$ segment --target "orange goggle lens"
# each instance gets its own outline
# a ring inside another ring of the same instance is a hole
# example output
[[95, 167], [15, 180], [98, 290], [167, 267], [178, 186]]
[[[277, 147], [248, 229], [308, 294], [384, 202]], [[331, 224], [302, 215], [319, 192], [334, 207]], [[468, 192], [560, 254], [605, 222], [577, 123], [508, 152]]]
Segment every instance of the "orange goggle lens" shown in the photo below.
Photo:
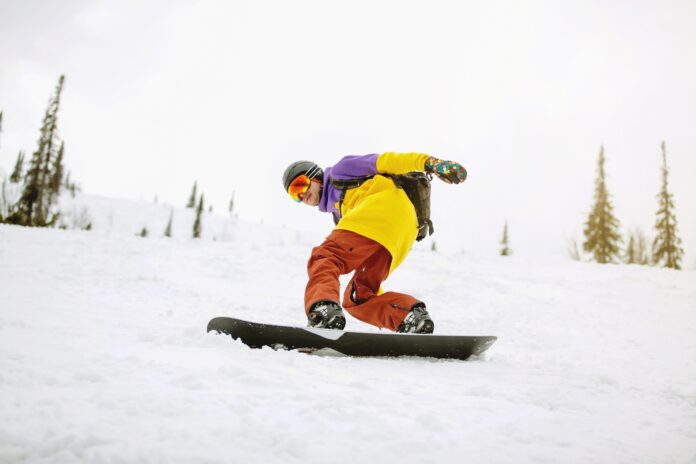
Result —
[[293, 200], [297, 202], [301, 202], [300, 195], [305, 193], [309, 188], [311, 184], [311, 180], [305, 175], [301, 175], [294, 179], [288, 188], [288, 192], [290, 196]]

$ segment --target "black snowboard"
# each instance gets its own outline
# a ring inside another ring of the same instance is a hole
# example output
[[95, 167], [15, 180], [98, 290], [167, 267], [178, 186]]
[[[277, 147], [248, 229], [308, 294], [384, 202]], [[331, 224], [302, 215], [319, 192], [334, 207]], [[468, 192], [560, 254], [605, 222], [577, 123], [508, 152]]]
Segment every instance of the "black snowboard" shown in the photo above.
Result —
[[228, 317], [216, 317], [208, 323], [207, 332], [214, 331], [227, 334], [253, 348], [270, 347], [274, 349], [295, 350], [306, 352], [333, 353], [337, 352], [349, 356], [388, 357], [409, 356], [439, 358], [466, 359], [473, 355], [479, 355], [491, 346], [496, 340], [496, 336], [468, 336], [353, 332], [328, 329], [306, 328], [272, 325], [250, 322]]

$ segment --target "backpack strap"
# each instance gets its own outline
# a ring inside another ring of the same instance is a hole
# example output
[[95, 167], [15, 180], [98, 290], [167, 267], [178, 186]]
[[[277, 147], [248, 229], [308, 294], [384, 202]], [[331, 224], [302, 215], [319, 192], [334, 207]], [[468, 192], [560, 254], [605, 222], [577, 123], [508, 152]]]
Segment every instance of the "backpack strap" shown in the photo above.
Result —
[[364, 177], [349, 179], [330, 179], [330, 182], [335, 188], [344, 192], [347, 190], [359, 187], [365, 182], [373, 178], [375, 176], [368, 176]]
[[[332, 186], [341, 192], [339, 200], [338, 210], [340, 214], [342, 206], [347, 190], [348, 190], [360, 187], [363, 183], [373, 178], [375, 176], [367, 176], [363, 177], [350, 179], [335, 179], [331, 178], [330, 182]], [[335, 213], [332, 213], [335, 226], [337, 225], [340, 219]]]

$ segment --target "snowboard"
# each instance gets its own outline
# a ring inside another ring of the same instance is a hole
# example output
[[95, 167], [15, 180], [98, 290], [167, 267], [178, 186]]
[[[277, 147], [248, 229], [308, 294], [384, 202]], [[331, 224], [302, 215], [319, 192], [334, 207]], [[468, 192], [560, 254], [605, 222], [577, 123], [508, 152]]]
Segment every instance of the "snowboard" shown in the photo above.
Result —
[[416, 334], [376, 333], [347, 331], [306, 327], [307, 328], [256, 323], [229, 317], [216, 317], [209, 321], [207, 328], [208, 332], [214, 331], [232, 336], [235, 340], [239, 339], [251, 348], [261, 348], [266, 346], [276, 350], [296, 350], [300, 352], [330, 355], [339, 353], [346, 356], [367, 357], [422, 357], [464, 360], [473, 355], [479, 355], [489, 348], [496, 340], [496, 336], [475, 336]]

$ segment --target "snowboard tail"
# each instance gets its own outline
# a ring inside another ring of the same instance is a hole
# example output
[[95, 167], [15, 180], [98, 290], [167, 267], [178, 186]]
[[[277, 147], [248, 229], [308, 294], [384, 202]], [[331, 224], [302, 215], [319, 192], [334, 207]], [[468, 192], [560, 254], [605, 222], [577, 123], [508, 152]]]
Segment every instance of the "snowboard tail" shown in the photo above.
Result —
[[216, 317], [208, 323], [207, 332], [215, 331], [229, 335], [240, 340], [251, 348], [260, 348], [267, 346], [274, 349], [295, 350], [306, 352], [315, 352], [321, 350], [332, 350], [347, 356], [370, 357], [399, 357], [404, 356], [458, 359], [466, 359], [473, 355], [480, 355], [496, 341], [496, 336], [471, 336], [449, 335], [380, 333], [343, 331], [331, 329], [305, 328], [257, 323], [229, 317]]

